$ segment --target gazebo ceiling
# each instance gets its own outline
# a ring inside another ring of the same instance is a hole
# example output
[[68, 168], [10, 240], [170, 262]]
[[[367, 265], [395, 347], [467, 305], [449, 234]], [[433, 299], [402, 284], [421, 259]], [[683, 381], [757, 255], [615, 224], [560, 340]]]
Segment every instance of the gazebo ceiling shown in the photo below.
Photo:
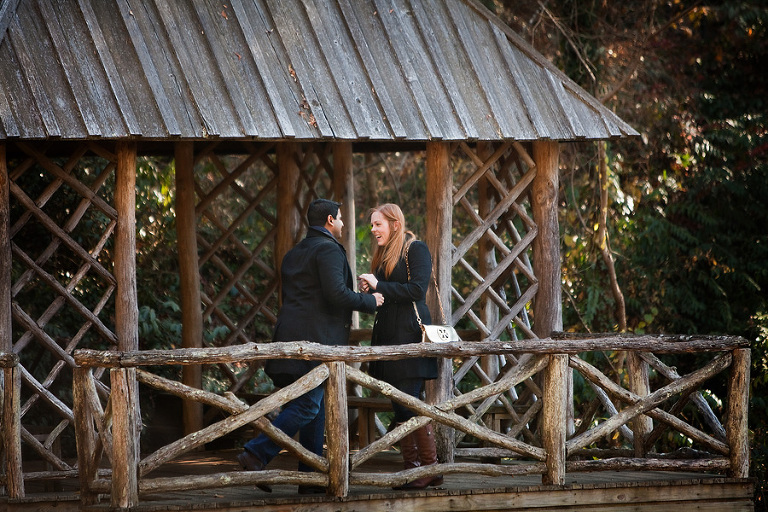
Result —
[[131, 139], [150, 141], [194, 139], [405, 141], [448, 140], [599, 140], [639, 134], [563, 74], [475, 0], [232, 0], [228, 2], [147, 0], [5, 0], [0, 5], [0, 139]]

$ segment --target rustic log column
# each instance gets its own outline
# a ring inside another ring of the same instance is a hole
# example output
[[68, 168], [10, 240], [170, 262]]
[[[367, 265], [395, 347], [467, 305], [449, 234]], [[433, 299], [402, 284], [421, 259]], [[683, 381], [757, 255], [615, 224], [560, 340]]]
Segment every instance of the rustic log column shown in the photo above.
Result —
[[542, 444], [546, 454], [546, 473], [542, 475], [542, 483], [552, 485], [563, 485], [565, 476], [566, 448], [566, 438], [568, 394], [567, 378], [568, 374], [568, 355], [554, 354], [549, 356], [549, 362], [545, 372], [542, 413], [543, 418], [542, 427]]
[[135, 433], [138, 426], [136, 421], [135, 410], [139, 401], [136, 384], [136, 368], [119, 368], [110, 370], [113, 435], [112, 474], [111, 505], [117, 508], [128, 508], [138, 505], [138, 464], [140, 454], [138, 444], [139, 436]]
[[126, 351], [138, 350], [138, 306], [136, 276], [136, 241], [135, 230], [136, 226], [135, 213], [136, 201], [135, 196], [136, 174], [136, 144], [120, 142], [117, 146], [117, 160], [115, 203], [118, 216], [116, 228], [114, 272], [117, 284], [116, 303], [116, 333], [119, 350]]
[[347, 496], [349, 489], [349, 441], [348, 418], [345, 362], [334, 361], [327, 363], [330, 372], [326, 384], [325, 400], [326, 406], [326, 432], [327, 454], [329, 465], [329, 483], [327, 494], [332, 496], [341, 497]]
[[[450, 166], [450, 147], [448, 143], [428, 142], [426, 148], [426, 187], [427, 217], [425, 241], [431, 253], [434, 274], [438, 284], [441, 299], [448, 323], [452, 323], [451, 306], [452, 202], [452, 170]], [[438, 363], [438, 378], [433, 381], [427, 381], [427, 402], [432, 403], [439, 403], [453, 396], [453, 371], [451, 358], [439, 358]], [[435, 434], [439, 460], [446, 463], [453, 462], [453, 428], [437, 424]], [[433, 318], [439, 318], [439, 307], [434, 296], [429, 304]]]
[[748, 437], [749, 433], [748, 426], [749, 393], [751, 364], [751, 353], [749, 348], [734, 349], [728, 387], [728, 397], [726, 431], [728, 443], [730, 450], [730, 463], [729, 476], [736, 478], [748, 478], [750, 465], [749, 458], [750, 454]]
[[[176, 223], [182, 318], [182, 347], [187, 348], [202, 348], [203, 326], [200, 286], [198, 250], [196, 236], [197, 217], [195, 210], [196, 203], [194, 175], [194, 142], [177, 142], [175, 146], [176, 192]], [[183, 403], [183, 416], [184, 436], [203, 429], [203, 408], [201, 403], [185, 399]], [[202, 389], [202, 365], [185, 365], [182, 369], [182, 383], [196, 389]]]
[[73, 409], [78, 465], [78, 474], [80, 485], [80, 500], [81, 506], [94, 505], [98, 500], [98, 493], [91, 491], [91, 485], [97, 474], [97, 462], [94, 457], [96, 442], [96, 434], [94, 430], [94, 418], [88, 400], [88, 394], [92, 386], [93, 375], [91, 368], [79, 366], [73, 369]]
[[[300, 213], [296, 205], [297, 201], [296, 193], [300, 182], [300, 171], [295, 156], [299, 146], [294, 142], [282, 142], [277, 144], [277, 161], [279, 170], [277, 188], [277, 229], [275, 245], [275, 268], [279, 277], [283, 256], [295, 245], [301, 225]], [[282, 303], [282, 287], [280, 287], [280, 303]]]
[[3, 368], [3, 390], [2, 431], [7, 495], [11, 498], [23, 498], [25, 494], [22, 465], [21, 444], [20, 400], [21, 374], [16, 364], [7, 368]]
[[[119, 142], [117, 146], [117, 164], [115, 194], [115, 203], [118, 214], [115, 242], [115, 276], [117, 284], [115, 322], [119, 350], [124, 351], [138, 350], [138, 306], [136, 276], [135, 209], [136, 159], [136, 143]], [[138, 504], [138, 482], [136, 477], [139, 458], [140, 411], [137, 391], [138, 387], [134, 371], [112, 371], [114, 426], [113, 437], [114, 441], [112, 493], [113, 506], [128, 507]], [[120, 388], [120, 396], [115, 395], [115, 387]]]
[[533, 158], [536, 164], [537, 172], [532, 185], [531, 202], [533, 217], [538, 229], [538, 233], [533, 243], [533, 269], [538, 282], [538, 290], [535, 297], [533, 331], [540, 338], [548, 338], [553, 331], [562, 331], [561, 261], [560, 254], [560, 238], [558, 217], [559, 163], [558, 143], [553, 141], [534, 141], [533, 146]]
[[[536, 176], [532, 182], [531, 201], [532, 214], [539, 232], [533, 242], [533, 271], [539, 283], [533, 306], [533, 330], [538, 338], [548, 338], [553, 331], [563, 331], [562, 312], [560, 237], [558, 215], [559, 169], [559, 144], [555, 141], [533, 141], [532, 154], [536, 167]], [[574, 429], [573, 422], [573, 395], [572, 372], [568, 372], [567, 385], [567, 431], [572, 433]]]
[[[478, 271], [484, 278], [498, 265], [495, 258], [495, 249], [488, 237], [482, 237], [478, 243]], [[483, 220], [488, 217], [494, 206], [494, 199], [490, 189], [489, 181], [484, 175], [478, 182], [478, 214]], [[482, 298], [482, 321], [489, 330], [493, 330], [499, 320], [499, 308], [487, 294]], [[499, 356], [492, 355], [481, 358], [481, 367], [490, 379], [494, 379], [499, 375]], [[488, 160], [494, 153], [493, 144], [486, 142], [477, 142], [477, 156], [484, 161]]]
[[[354, 185], [353, 150], [351, 142], [333, 142], [333, 192], [334, 200], [342, 203], [342, 217], [344, 224], [342, 243], [345, 248], [348, 262], [353, 276], [357, 277], [356, 262], [356, 215]], [[358, 409], [348, 410], [348, 425], [352, 425], [357, 422], [359, 432], [361, 428]], [[347, 392], [354, 396], [362, 396], [362, 387], [349, 382]], [[360, 313], [353, 311], [351, 329], [359, 329]], [[361, 369], [361, 362], [349, 364], [356, 369]]]
[[5, 143], [0, 143], [0, 351], [11, 353], [13, 344], [12, 339], [12, 300], [11, 296], [12, 278], [12, 257], [10, 233], [10, 203], [9, 180], [6, 156], [6, 147]]
[[[636, 395], [642, 398], [650, 395], [649, 372], [649, 365], [641, 358], [637, 352], [629, 352], [627, 355], [627, 366], [630, 390]], [[644, 457], [650, 447], [645, 446], [646, 441], [653, 430], [653, 419], [645, 415], [640, 415], [632, 420], [631, 424], [633, 433], [633, 441], [635, 456], [639, 458]]]
[[[2, 387], [3, 397], [2, 426], [5, 472], [7, 480], [6, 485], [8, 495], [12, 498], [24, 498], [24, 485], [22, 471], [20, 428], [20, 373], [15, 365], [4, 369]], [[12, 257], [10, 235], [10, 205], [9, 180], [6, 157], [6, 145], [0, 142], [0, 352], [13, 353], [12, 326], [12, 299], [11, 295], [12, 279]]]
[[[356, 216], [355, 203], [352, 142], [335, 142], [333, 146], [333, 186], [334, 200], [342, 203], [342, 218], [344, 225], [344, 232], [342, 242], [347, 254], [347, 258], [353, 276], [357, 276], [356, 267]], [[359, 328], [359, 313], [355, 311], [353, 315], [353, 328]]]

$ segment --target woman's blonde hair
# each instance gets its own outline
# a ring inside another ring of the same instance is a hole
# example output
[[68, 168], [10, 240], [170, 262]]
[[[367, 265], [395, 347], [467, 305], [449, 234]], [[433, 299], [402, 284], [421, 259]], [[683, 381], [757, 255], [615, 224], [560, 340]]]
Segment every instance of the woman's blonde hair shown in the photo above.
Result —
[[[411, 232], [405, 230], [405, 220], [401, 209], [397, 204], [387, 203], [372, 209], [370, 213], [371, 217], [376, 212], [380, 213], [389, 224], [390, 230], [390, 238], [384, 246], [377, 246], [374, 252], [371, 265], [371, 270], [374, 274], [378, 269], [382, 269], [385, 277], [389, 277], [399, 261], [404, 255], [407, 250], [408, 245], [415, 239], [415, 235]], [[395, 222], [399, 223], [399, 228], [396, 227]]]

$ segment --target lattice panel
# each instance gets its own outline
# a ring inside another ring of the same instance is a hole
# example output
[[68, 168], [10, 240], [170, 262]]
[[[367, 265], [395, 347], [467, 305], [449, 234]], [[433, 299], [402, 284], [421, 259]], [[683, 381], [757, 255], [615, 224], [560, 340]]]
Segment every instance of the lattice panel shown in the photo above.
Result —
[[221, 346], [261, 340], [268, 336], [268, 327], [275, 319], [276, 304], [274, 300], [277, 284], [272, 255], [275, 226], [276, 165], [269, 145], [248, 145], [248, 154], [220, 156], [207, 148], [196, 156], [195, 172], [198, 201], [196, 208], [198, 220], [198, 245], [204, 317], [208, 330], [207, 344]]
[[578, 392], [581, 399], [576, 433], [567, 441], [568, 457], [585, 458], [635, 457], [638, 441], [633, 433], [631, 420], [644, 415], [652, 419], [651, 429], [643, 439], [639, 450], [643, 453], [674, 454], [678, 458], [699, 458], [711, 454], [726, 458], [729, 454], [725, 429], [703, 394], [717, 387], [710, 379], [728, 368], [732, 360], [731, 353], [712, 354], [705, 363], [698, 360], [694, 363], [689, 356], [671, 355], [681, 367], [687, 367], [686, 373], [676, 367], [664, 362], [653, 353], [639, 353], [641, 359], [654, 370], [647, 395], [639, 396], [630, 391], [625, 372], [616, 376], [615, 365], [604, 356], [596, 357], [599, 353], [587, 353], [584, 357], [570, 356], [570, 365], [579, 375], [586, 388]]
[[72, 376], [71, 369], [75, 366], [72, 354], [76, 348], [116, 348], [116, 339], [112, 324], [114, 307], [112, 296], [117, 284], [112, 272], [112, 238], [118, 214], [112, 205], [116, 156], [104, 148], [94, 144], [79, 144], [68, 157], [52, 158], [31, 145], [16, 143], [25, 156], [9, 161], [12, 260], [13, 350], [20, 355], [22, 383], [22, 440], [57, 470], [71, 470], [58, 451], [59, 444], [73, 449]]
[[[468, 321], [467, 327], [479, 329], [482, 337], [490, 339], [507, 339], [534, 338], [528, 311], [538, 287], [529, 258], [530, 249], [537, 232], [535, 224], [528, 214], [528, 189], [535, 175], [535, 165], [522, 145], [513, 143], [495, 144], [479, 144], [473, 148], [462, 142], [454, 154], [453, 233], [452, 275], [453, 323]], [[489, 427], [498, 429], [513, 437], [521, 436], [533, 444], [536, 438], [529, 425], [541, 407], [541, 390], [531, 378], [504, 393], [467, 407], [474, 422], [488, 421]], [[517, 362], [517, 358], [490, 356], [482, 359], [475, 357], [463, 361], [454, 374], [455, 394], [479, 385], [486, 385], [500, 378]], [[462, 441], [464, 433], [457, 433], [456, 442]]]
[[[198, 249], [207, 346], [227, 346], [237, 343], [258, 342], [270, 339], [278, 308], [277, 296], [279, 264], [275, 262], [274, 247], [277, 225], [277, 194], [278, 166], [274, 144], [245, 144], [246, 154], [221, 156], [215, 152], [215, 144], [196, 154], [195, 170], [198, 226]], [[301, 212], [301, 219], [306, 225], [306, 211], [310, 202], [317, 197], [330, 197], [332, 170], [325, 145], [306, 145], [292, 155], [301, 173], [295, 195], [296, 209]], [[220, 365], [231, 385], [230, 390], [239, 389], [252, 375], [256, 368], [252, 367], [238, 373], [237, 367]], [[304, 233], [303, 229], [297, 235], [297, 243]]]
[[453, 195], [454, 211], [453, 220], [455, 245], [452, 256], [453, 283], [461, 283], [461, 288], [453, 287], [452, 295], [458, 306], [453, 309], [453, 318], [455, 322], [466, 315], [487, 338], [494, 339], [535, 338], [530, 326], [527, 308], [537, 289], [528, 253], [536, 235], [536, 226], [527, 212], [527, 191], [536, 173], [532, 160], [520, 145], [509, 143], [495, 146], [485, 145], [485, 156], [462, 142], [460, 149], [465, 160], [454, 179], [457, 186]]
[[333, 196], [333, 171], [331, 151], [332, 146], [328, 144], [315, 143], [303, 145], [301, 151], [295, 153], [296, 162], [299, 168], [301, 181], [297, 188], [297, 207], [301, 213], [300, 217], [305, 229], [297, 234], [296, 242], [300, 241], [306, 233], [306, 214], [310, 203], [315, 199], [322, 198], [339, 200]]

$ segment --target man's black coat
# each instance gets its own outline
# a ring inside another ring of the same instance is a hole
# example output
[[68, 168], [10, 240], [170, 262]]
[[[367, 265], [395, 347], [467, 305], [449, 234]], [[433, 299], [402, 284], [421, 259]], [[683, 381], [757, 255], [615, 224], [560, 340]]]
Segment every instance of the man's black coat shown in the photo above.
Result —
[[[285, 255], [281, 267], [283, 302], [276, 324], [273, 337], [273, 341], [307, 341], [330, 345], [347, 345], [353, 310], [375, 313], [376, 301], [373, 295], [354, 292], [352, 275], [343, 246], [328, 233], [311, 227], [306, 237]], [[268, 361], [265, 370], [277, 386], [282, 387], [294, 381], [320, 363], [316, 361], [277, 359]]]

